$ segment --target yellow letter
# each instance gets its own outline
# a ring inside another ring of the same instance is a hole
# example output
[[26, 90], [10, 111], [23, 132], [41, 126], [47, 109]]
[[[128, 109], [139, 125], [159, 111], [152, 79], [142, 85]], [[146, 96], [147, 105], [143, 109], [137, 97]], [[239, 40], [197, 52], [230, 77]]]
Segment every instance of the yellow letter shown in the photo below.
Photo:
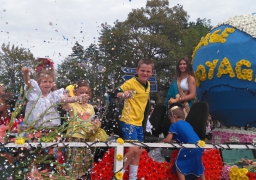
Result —
[[238, 61], [236, 64], [236, 68], [235, 68], [238, 80], [239, 79], [240, 79], [252, 81], [253, 71], [252, 69], [244, 69], [242, 70], [241, 66], [243, 65], [247, 67], [251, 67], [251, 63], [247, 60], [241, 59], [243, 60]]
[[218, 59], [214, 59], [216, 60], [213, 60], [213, 62], [208, 61], [204, 64], [207, 64], [205, 65], [209, 67], [208, 78], [210, 81], [213, 77], [214, 71], [218, 62]]
[[204, 66], [200, 64], [197, 68], [196, 73], [195, 71], [196, 79], [196, 86], [199, 87], [200, 87], [200, 81], [205, 81], [206, 79], [206, 71]]
[[218, 69], [217, 77], [219, 77], [219, 78], [224, 74], [229, 74], [230, 77], [233, 78], [235, 77], [235, 75], [231, 65], [228, 59], [225, 57], [221, 62], [221, 63]]

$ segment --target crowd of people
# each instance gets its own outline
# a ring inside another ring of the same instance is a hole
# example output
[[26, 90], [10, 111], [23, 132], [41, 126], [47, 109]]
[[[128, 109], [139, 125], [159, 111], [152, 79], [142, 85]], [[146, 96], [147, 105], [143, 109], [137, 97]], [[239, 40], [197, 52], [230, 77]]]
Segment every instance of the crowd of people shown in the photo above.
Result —
[[[55, 131], [57, 127], [61, 126], [61, 118], [58, 105], [61, 104], [61, 109], [68, 113], [68, 118], [66, 132], [67, 141], [76, 142], [82, 142], [98, 140], [106, 142], [107, 136], [106, 132], [101, 127], [101, 122], [95, 114], [95, 108], [87, 101], [93, 97], [88, 83], [84, 80], [79, 81], [75, 84], [70, 85], [65, 89], [63, 88], [57, 89], [55, 82], [56, 78], [52, 61], [48, 58], [38, 58], [39, 65], [36, 70], [34, 79], [30, 78], [30, 68], [24, 66], [22, 70], [24, 77], [24, 88], [27, 101], [24, 118], [25, 127], [30, 128], [31, 134], [27, 133], [29, 138], [39, 138], [51, 131]], [[126, 141], [134, 141], [143, 142], [144, 138], [144, 134], [142, 124], [144, 117], [144, 112], [146, 108], [150, 93], [150, 82], [147, 80], [152, 76], [154, 68], [154, 64], [151, 59], [143, 58], [138, 63], [136, 69], [137, 75], [121, 84], [112, 95], [124, 101], [124, 105], [120, 119], [120, 126], [122, 133], [122, 138]], [[169, 142], [173, 139], [181, 143], [196, 143], [199, 139], [189, 124], [184, 121], [196, 96], [195, 76], [190, 61], [187, 57], [182, 57], [177, 61], [175, 77], [171, 84], [165, 101], [171, 123], [168, 136], [162, 142]], [[202, 151], [197, 148], [193, 149], [193, 153], [187, 151], [182, 148], [179, 153], [188, 156], [185, 159], [180, 156], [177, 157], [174, 170], [177, 172], [179, 179], [185, 179], [185, 175], [189, 174], [193, 174], [204, 179], [204, 169], [201, 161]], [[67, 153], [66, 161], [71, 167], [71, 176], [75, 178], [82, 177], [88, 170], [92, 157], [88, 155], [87, 148], [71, 148]], [[125, 159], [122, 172], [124, 173], [129, 165], [129, 180], [137, 180], [138, 167], [142, 148], [137, 146], [132, 146], [125, 155]], [[0, 125], [8, 126], [11, 114], [10, 107], [7, 102], [5, 88], [4, 84], [0, 84], [0, 116], [1, 114]], [[208, 132], [212, 129], [211, 124], [206, 127]], [[183, 106], [172, 106], [177, 103]], [[192, 164], [198, 159], [197, 165]]]

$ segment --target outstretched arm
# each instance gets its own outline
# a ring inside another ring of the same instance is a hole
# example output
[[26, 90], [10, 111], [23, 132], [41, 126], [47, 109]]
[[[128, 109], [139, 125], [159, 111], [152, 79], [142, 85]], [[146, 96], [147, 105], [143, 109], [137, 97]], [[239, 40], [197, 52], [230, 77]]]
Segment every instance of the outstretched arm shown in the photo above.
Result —
[[170, 143], [172, 139], [173, 135], [173, 133], [169, 133], [166, 138], [165, 138], [160, 142]]
[[76, 102], [81, 103], [83, 104], [87, 102], [90, 97], [90, 96], [86, 94], [81, 94], [83, 95], [71, 97], [63, 96], [61, 100], [62, 103], [72, 103]]
[[127, 99], [132, 97], [132, 91], [129, 90], [127, 91], [117, 93], [117, 96], [118, 98]]
[[26, 89], [27, 91], [32, 87], [29, 74], [30, 72], [30, 68], [24, 66], [23, 68], [22, 66], [22, 70], [25, 84], [26, 84]]

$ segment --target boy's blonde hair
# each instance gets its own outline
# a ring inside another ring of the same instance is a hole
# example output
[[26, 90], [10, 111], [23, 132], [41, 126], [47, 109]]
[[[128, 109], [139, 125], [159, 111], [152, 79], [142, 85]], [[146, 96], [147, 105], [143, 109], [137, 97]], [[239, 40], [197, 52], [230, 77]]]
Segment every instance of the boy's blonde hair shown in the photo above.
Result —
[[138, 67], [139, 69], [142, 64], [151, 65], [152, 67], [152, 71], [154, 69], [154, 65], [153, 60], [146, 58], [142, 58], [144, 59], [141, 59], [138, 63], [137, 69]]
[[176, 106], [172, 107], [171, 109], [169, 109], [168, 113], [169, 117], [173, 117], [173, 115], [175, 115], [179, 118], [181, 119], [185, 119], [185, 114], [182, 108], [178, 106]]

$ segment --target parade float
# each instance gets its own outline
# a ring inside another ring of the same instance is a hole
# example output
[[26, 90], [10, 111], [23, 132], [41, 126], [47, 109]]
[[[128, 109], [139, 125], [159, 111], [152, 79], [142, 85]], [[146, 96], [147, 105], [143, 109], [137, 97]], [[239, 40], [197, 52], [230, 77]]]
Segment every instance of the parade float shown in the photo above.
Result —
[[[212, 144], [229, 143], [244, 144], [248, 143], [253, 145], [256, 141], [256, 121], [255, 114], [256, 108], [255, 104], [256, 96], [256, 27], [256, 13], [244, 15], [232, 17], [214, 27], [199, 43], [196, 47], [193, 53], [192, 61], [196, 76], [197, 96], [199, 100], [209, 103], [209, 113], [217, 120], [221, 123], [221, 128], [215, 128], [212, 132]], [[254, 151], [250, 151], [241, 153], [229, 151], [222, 154], [224, 163], [237, 164], [247, 164], [247, 170], [251, 171], [246, 175], [252, 179], [256, 177], [252, 175], [255, 170], [249, 158], [255, 159]], [[224, 174], [230, 171], [230, 166], [225, 165], [223, 172]], [[231, 154], [237, 158], [224, 158]], [[245, 155], [247, 161], [240, 157]], [[232, 169], [237, 171], [238, 169]]]
[[[256, 14], [250, 14], [242, 16], [238, 16], [231, 18], [215, 27], [199, 42], [194, 51], [192, 59], [193, 67], [196, 73], [197, 96], [199, 100], [209, 103], [209, 113], [221, 123], [223, 127], [214, 129], [213, 133], [212, 144], [208, 144], [204, 145], [196, 144], [189, 146], [172, 143], [124, 143], [121, 138], [110, 140], [104, 143], [100, 142], [87, 142], [79, 143], [65, 142], [65, 136], [60, 134], [61, 130], [65, 130], [65, 126], [61, 126], [57, 133], [53, 134], [47, 134], [36, 142], [30, 139], [26, 139], [21, 135], [29, 132], [19, 132], [11, 141], [9, 132], [5, 132], [4, 126], [2, 126], [1, 133], [1, 149], [0, 158], [2, 162], [0, 165], [0, 176], [4, 179], [69, 179], [69, 165], [65, 163], [65, 154], [69, 148], [76, 147], [82, 147], [90, 149], [94, 149], [94, 147], [105, 147], [107, 149], [102, 156], [94, 161], [88, 175], [87, 179], [100, 180], [121, 179], [128, 180], [128, 170], [123, 174], [121, 172], [127, 146], [138, 145], [145, 148], [141, 156], [139, 167], [138, 176], [139, 180], [173, 180], [178, 179], [176, 174], [171, 170], [179, 149], [185, 147], [189, 148], [198, 147], [205, 148], [203, 159], [206, 179], [217, 180], [221, 179], [225, 180], [232, 179], [256, 179], [255, 157], [254, 153], [256, 138], [256, 120], [254, 116], [254, 112], [256, 108], [253, 103], [256, 99], [256, 76], [253, 74], [256, 69]], [[153, 158], [156, 154], [149, 152], [156, 147], [167, 148], [173, 149], [172, 153], [170, 157], [170, 162], [166, 161], [158, 161]], [[22, 105], [22, 99], [18, 99], [12, 119], [14, 124], [19, 110]], [[40, 164], [48, 164], [47, 171], [42, 171], [39, 167]], [[48, 160], [51, 156], [55, 159]], [[235, 142], [241, 144], [231, 144]], [[233, 153], [233, 156], [227, 156]]]

